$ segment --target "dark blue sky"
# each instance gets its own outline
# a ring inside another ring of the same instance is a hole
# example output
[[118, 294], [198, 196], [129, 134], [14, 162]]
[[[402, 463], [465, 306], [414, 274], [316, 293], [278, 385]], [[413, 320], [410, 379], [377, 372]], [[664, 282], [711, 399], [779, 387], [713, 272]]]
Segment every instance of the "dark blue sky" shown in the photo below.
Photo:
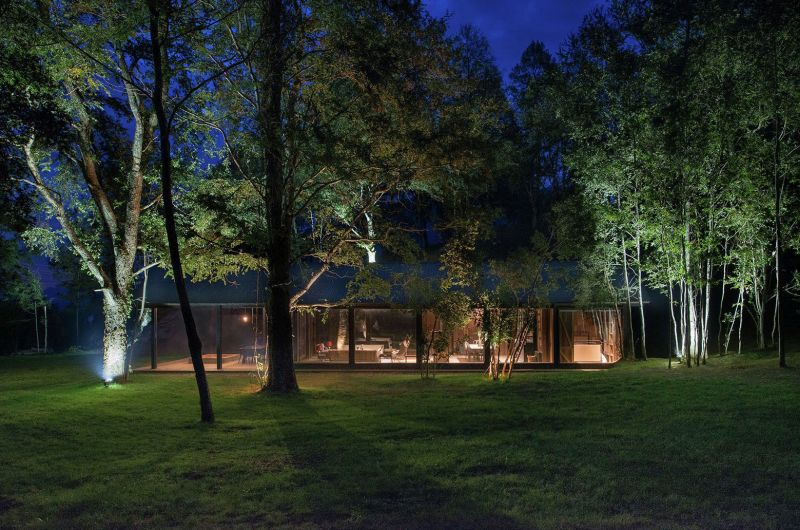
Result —
[[548, 1], [486, 0], [423, 0], [432, 16], [441, 17], [450, 12], [449, 23], [452, 32], [466, 24], [472, 24], [482, 31], [490, 43], [499, 68], [507, 80], [510, 71], [518, 62], [522, 53], [531, 41], [540, 39], [554, 54], [570, 33], [577, 30], [584, 16], [597, 6], [606, 3], [602, 0], [552, 0]]

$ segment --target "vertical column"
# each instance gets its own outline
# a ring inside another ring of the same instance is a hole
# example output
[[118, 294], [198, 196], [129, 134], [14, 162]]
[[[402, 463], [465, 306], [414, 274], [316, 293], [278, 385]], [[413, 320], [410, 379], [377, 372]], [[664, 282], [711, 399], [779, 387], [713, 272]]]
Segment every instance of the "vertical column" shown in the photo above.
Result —
[[553, 307], [553, 348], [554, 354], [553, 358], [554, 366], [558, 367], [560, 364], [560, 316], [558, 307]]
[[492, 331], [491, 327], [492, 323], [492, 319], [491, 312], [488, 308], [484, 308], [483, 311], [482, 324], [484, 335], [484, 366], [488, 367], [491, 361], [491, 343], [490, 339]]
[[426, 348], [425, 339], [425, 335], [423, 331], [422, 314], [419, 310], [415, 314], [415, 330], [416, 338], [415, 342], [416, 354], [416, 365], [421, 367], [422, 361], [422, 351]]
[[156, 369], [158, 364], [157, 363], [157, 311], [155, 307], [151, 307], [151, 325], [150, 336], [151, 342], [150, 346], [151, 364], [151, 369]]
[[355, 365], [355, 325], [354, 308], [351, 306], [348, 310], [348, 362], [350, 366]]
[[221, 310], [222, 308], [219, 304], [216, 308], [216, 358], [217, 370], [222, 370], [222, 362], [221, 339]]

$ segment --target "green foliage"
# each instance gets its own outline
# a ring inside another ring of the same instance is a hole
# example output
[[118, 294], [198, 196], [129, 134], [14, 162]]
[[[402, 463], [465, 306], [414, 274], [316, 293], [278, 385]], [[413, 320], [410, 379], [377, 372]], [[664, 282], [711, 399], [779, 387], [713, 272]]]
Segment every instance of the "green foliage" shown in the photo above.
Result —
[[248, 3], [209, 32], [204, 39], [218, 54], [219, 60], [208, 62], [203, 51], [189, 56], [196, 76], [216, 75], [220, 64], [242, 63], [225, 71], [223, 81], [198, 92], [181, 118], [194, 134], [206, 136], [205, 149], [211, 148], [221, 162], [213, 171], [213, 179], [191, 191], [193, 227], [208, 226], [205, 235], [228, 253], [262, 266], [269, 264], [269, 204], [282, 204], [287, 224], [273, 230], [291, 234], [291, 262], [328, 268], [343, 265], [361, 268], [377, 245], [396, 259], [414, 263], [423, 257], [415, 233], [419, 229], [406, 214], [409, 205], [427, 200], [449, 205], [464, 204], [469, 198], [489, 188], [493, 168], [502, 157], [493, 147], [508, 115], [500, 79], [483, 37], [467, 28], [453, 38], [446, 38], [444, 22], [430, 18], [417, 3], [376, 4], [369, 2], [309, 2], [287, 8], [283, 16], [295, 20], [298, 29], [283, 41], [286, 56], [292, 60], [281, 81], [283, 136], [287, 140], [279, 199], [267, 183], [262, 113], [264, 102], [257, 96], [267, 77], [265, 47], [259, 27], [260, 4]]
[[20, 268], [12, 273], [9, 283], [5, 292], [5, 298], [14, 302], [23, 310], [30, 313], [35, 312], [37, 308], [47, 303], [39, 277], [30, 268]]
[[[527, 51], [515, 72], [512, 94], [522, 123], [540, 124], [542, 133], [527, 125], [524, 131], [525, 142], [549, 147], [532, 151], [560, 157], [573, 186], [553, 210], [559, 254], [581, 260], [578, 298], [588, 303], [636, 298], [640, 293], [638, 282], [680, 298], [679, 314], [689, 314], [689, 306], [699, 308], [698, 330], [684, 330], [687, 334], [704, 333], [710, 307], [706, 293], [712, 284], [720, 284], [725, 267], [725, 285], [744, 292], [758, 322], [774, 286], [775, 216], [780, 213], [788, 227], [798, 221], [790, 206], [798, 197], [796, 172], [798, 127], [798, 62], [797, 11], [786, 2], [688, 2], [680, 4], [617, 1], [595, 10], [569, 40], [556, 64], [536, 42]], [[779, 188], [784, 191], [780, 212], [776, 212], [775, 197]], [[591, 287], [606, 286], [604, 294]]]

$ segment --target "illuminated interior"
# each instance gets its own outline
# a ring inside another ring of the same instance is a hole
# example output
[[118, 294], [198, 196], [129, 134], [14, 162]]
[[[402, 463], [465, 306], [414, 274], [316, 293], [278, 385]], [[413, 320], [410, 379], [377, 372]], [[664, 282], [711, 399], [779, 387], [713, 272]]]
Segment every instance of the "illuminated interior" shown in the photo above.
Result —
[[358, 308], [354, 310], [355, 336], [355, 363], [415, 363], [417, 346], [416, 333], [416, 314], [414, 310], [394, 309], [362, 309]]
[[[412, 365], [417, 363], [418, 345], [421, 359], [428, 355], [440, 364], [484, 365], [487, 350], [483, 311], [475, 308], [466, 324], [454, 330], [442, 341], [442, 325], [433, 312], [408, 309], [370, 308], [302, 308], [292, 313], [294, 361], [299, 365], [332, 365], [369, 364]], [[511, 355], [517, 364], [611, 364], [621, 358], [621, 312], [608, 309], [586, 310], [560, 309], [557, 326], [553, 308], [534, 309], [495, 309], [491, 313], [492, 336], [500, 338], [494, 347], [500, 363], [505, 363]], [[254, 371], [258, 360], [265, 361], [267, 349], [265, 309], [260, 306], [193, 306], [193, 313], [202, 344], [203, 359], [206, 370]], [[160, 306], [152, 309], [155, 322], [134, 346], [134, 368], [165, 371], [192, 371], [181, 312], [177, 306]], [[554, 359], [556, 326], [558, 329], [558, 359]], [[444, 349], [439, 353], [430, 344], [436, 344]], [[421, 335], [417, 337], [418, 321]]]
[[422, 313], [422, 327], [426, 349], [423, 355], [427, 354], [438, 362], [445, 363], [484, 363], [485, 335], [483, 331], [483, 310], [477, 309], [472, 312], [468, 324], [452, 331], [447, 339], [447, 349], [442, 352], [436, 352], [432, 345], [436, 343], [442, 332], [442, 323], [432, 311], [426, 311]]
[[295, 362], [301, 363], [318, 362], [345, 363], [349, 362], [348, 316], [348, 309], [331, 309], [327, 310], [311, 309], [293, 312], [293, 353]]
[[503, 335], [506, 339], [499, 342], [497, 346], [499, 362], [504, 364], [510, 355], [516, 355], [515, 362], [526, 363], [553, 363], [553, 309], [504, 309], [495, 311], [495, 322], [502, 322], [505, 327]]
[[619, 311], [606, 309], [594, 310], [559, 310], [560, 363], [613, 363], [619, 360], [621, 356], [621, 319]]

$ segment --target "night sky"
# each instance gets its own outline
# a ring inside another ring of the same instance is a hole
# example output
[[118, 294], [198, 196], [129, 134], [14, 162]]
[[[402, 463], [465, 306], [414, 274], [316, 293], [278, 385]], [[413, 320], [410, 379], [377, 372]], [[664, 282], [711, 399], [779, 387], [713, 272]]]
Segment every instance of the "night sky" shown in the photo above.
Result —
[[570, 34], [577, 30], [584, 16], [597, 6], [605, 4], [604, 0], [556, 0], [542, 1], [492, 0], [426, 0], [425, 4], [432, 15], [440, 18], [450, 12], [449, 25], [453, 31], [466, 24], [473, 24], [487, 37], [498, 65], [505, 78], [520, 59], [522, 53], [532, 40], [541, 40], [553, 54]]

